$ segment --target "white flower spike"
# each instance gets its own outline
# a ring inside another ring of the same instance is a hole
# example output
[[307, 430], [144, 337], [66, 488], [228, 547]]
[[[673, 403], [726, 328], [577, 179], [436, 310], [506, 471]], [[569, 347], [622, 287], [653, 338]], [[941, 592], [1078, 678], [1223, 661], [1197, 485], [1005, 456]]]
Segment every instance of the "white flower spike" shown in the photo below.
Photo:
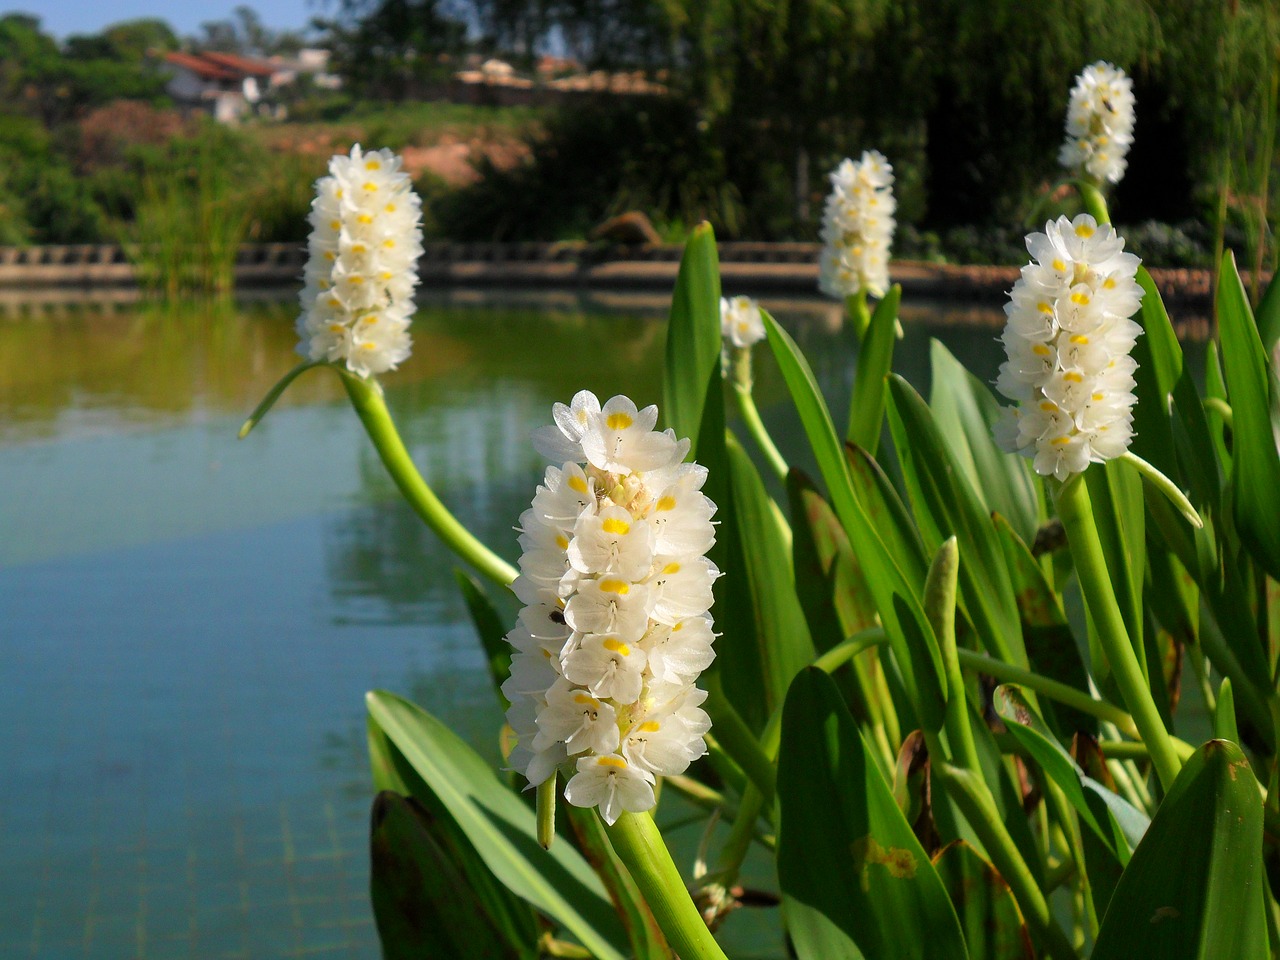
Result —
[[1036, 472], [1064, 481], [1089, 465], [1123, 455], [1131, 442], [1136, 362], [1129, 354], [1142, 328], [1130, 318], [1140, 306], [1142, 291], [1135, 278], [1140, 259], [1123, 251], [1124, 242], [1109, 224], [1100, 225], [1087, 213], [1069, 221], [1065, 216], [1046, 224], [1045, 232], [1028, 235], [1026, 243], [1034, 261], [1024, 267], [1006, 305], [1007, 324], [1002, 337], [1008, 359], [1001, 366], [995, 389], [1019, 405], [1004, 410], [1005, 417], [996, 427], [996, 439], [1004, 449], [1033, 458]]
[[536, 448], [564, 464], [549, 468], [521, 522], [521, 575], [512, 587], [525, 606], [507, 639], [516, 649], [503, 691], [511, 703], [506, 717], [519, 742], [509, 762], [536, 787], [562, 768], [570, 778], [564, 796], [576, 806], [596, 806], [610, 825], [625, 811], [639, 812], [653, 808], [655, 777], [681, 773], [706, 750], [702, 737], [710, 727], [695, 680], [712, 660], [711, 586], [719, 572], [704, 555], [714, 542], [714, 505], [701, 491], [706, 469], [682, 462], [690, 445], [656, 429], [657, 408], [639, 409], [624, 396], [603, 403], [585, 390], [553, 410], [554, 425], [535, 432]]
[[365, 154], [357, 143], [349, 154], [332, 157], [329, 176], [318, 179], [310, 219], [309, 255], [300, 300], [302, 311], [296, 326], [301, 340], [297, 351], [310, 360], [342, 363], [362, 378], [396, 368], [410, 353], [409, 326], [414, 309], [412, 294], [417, 282], [417, 262], [422, 253], [421, 204], [397, 156], [385, 149]]
[[826, 200], [821, 236], [824, 245], [820, 263], [819, 287], [822, 292], [840, 299], [865, 291], [874, 297], [883, 297], [889, 285], [888, 261], [895, 225], [896, 203], [891, 189], [894, 178], [891, 166], [883, 155], [874, 150], [864, 152], [859, 162], [846, 158], [830, 176], [832, 191]]
[[1132, 143], [1135, 118], [1135, 100], [1132, 90], [1132, 81], [1122, 70], [1109, 63], [1100, 61], [1085, 68], [1077, 78], [1071, 93], [1065, 124], [1067, 137], [1059, 153], [1059, 162], [1071, 172], [1099, 182], [1119, 183], [1127, 167], [1126, 155]]
[[745, 296], [738, 296], [731, 298], [720, 298], [722, 336], [726, 350], [730, 346], [740, 349], [747, 349], [765, 338], [765, 330], [759, 304], [752, 298]]

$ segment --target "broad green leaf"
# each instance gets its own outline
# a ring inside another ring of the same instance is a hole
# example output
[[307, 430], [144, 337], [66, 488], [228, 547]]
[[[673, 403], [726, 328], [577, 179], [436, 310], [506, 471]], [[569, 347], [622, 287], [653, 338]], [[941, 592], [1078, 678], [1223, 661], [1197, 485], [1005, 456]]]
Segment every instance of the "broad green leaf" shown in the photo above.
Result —
[[826, 500], [802, 471], [792, 468], [786, 481], [793, 533], [792, 551], [796, 593], [808, 621], [816, 650], [823, 653], [850, 636], [877, 624], [874, 603], [848, 539]]
[[896, 336], [898, 306], [901, 299], [901, 287], [895, 283], [886, 295], [876, 306], [858, 355], [851, 400], [849, 422], [846, 439], [874, 455], [880, 439], [885, 407], [885, 378], [890, 372]]
[[1261, 342], [1232, 255], [1229, 251], [1223, 258], [1217, 300], [1223, 366], [1233, 415], [1233, 466], [1231, 476], [1235, 523], [1240, 536], [1254, 557], [1272, 577], [1280, 578], [1280, 510], [1276, 510], [1276, 494], [1280, 487], [1280, 462], [1271, 417], [1272, 401], [1268, 359]]
[[434, 816], [451, 819], [496, 878], [509, 889], [558, 923], [601, 960], [622, 960], [626, 937], [598, 878], [578, 853], [568, 844], [555, 844], [549, 852], [538, 845], [533, 811], [500, 781], [491, 767], [444, 725], [414, 705], [385, 691], [371, 691], [366, 698], [370, 719], [420, 778], [424, 795], [414, 794]]
[[908, 579], [856, 497], [843, 448], [809, 366], [789, 335], [766, 313], [763, 317], [769, 342], [796, 407], [828, 491], [833, 508], [862, 564], [889, 640], [914, 702], [923, 711], [936, 711], [945, 700], [946, 687], [941, 661], [934, 655], [936, 646], [925, 639], [931, 629], [919, 602], [924, 577]]
[[613, 851], [602, 821], [594, 809], [579, 807], [566, 803], [563, 808], [585, 857], [605, 885], [627, 930], [635, 960], [675, 960], [675, 956], [652, 913], [626, 867]]
[[1169, 399], [1182, 369], [1182, 353], [1154, 283], [1144, 269], [1140, 268], [1138, 281], [1144, 290], [1141, 308], [1136, 318], [1146, 334], [1137, 339], [1131, 353], [1137, 364], [1134, 393], [1138, 400], [1133, 409], [1134, 436], [1131, 442], [1132, 451], [1171, 478], [1178, 477], [1178, 464]]
[[1162, 960], [1223, 960], [1227, 958], [1261, 958], [1269, 956], [1263, 892], [1262, 843], [1262, 807], [1256, 780], [1238, 745], [1214, 739], [1200, 748], [1186, 763], [1157, 812], [1117, 886], [1100, 929], [1092, 960], [1132, 960], [1136, 957], [1158, 957]]
[[949, 536], [956, 535], [963, 562], [960, 566], [960, 589], [964, 607], [984, 647], [999, 659], [1022, 666], [1027, 665], [1016, 604], [1001, 547], [987, 511], [965, 478], [948, 443], [944, 441], [924, 400], [901, 378], [891, 374], [889, 381], [891, 428], [917, 522], [924, 533], [927, 548], [935, 550]]
[[[816, 653], [823, 653], [849, 637], [878, 624], [873, 599], [865, 583], [865, 576], [843, 530], [829, 505], [802, 471], [792, 468], [786, 482], [793, 523], [793, 561], [796, 595], [806, 616]], [[873, 647], [852, 660], [855, 681], [844, 688], [855, 698], [857, 710], [874, 724], [886, 727], [886, 736], [895, 743], [900, 732], [885, 681], [879, 651]]]
[[[1040, 566], [1026, 545], [998, 512], [992, 519], [1002, 546], [1015, 593], [1024, 642], [1031, 667], [1040, 674], [1078, 689], [1087, 689], [1087, 676], [1076, 642], [1056, 594], [1049, 585]], [[1067, 706], [1042, 700], [1041, 707], [1050, 726], [1064, 739], [1076, 731], [1097, 732], [1097, 719]]]
[[1269, 283], [1258, 305], [1256, 313], [1257, 324], [1261, 342], [1266, 353], [1270, 355], [1280, 340], [1280, 284], [1275, 283], [1274, 278]]
[[505, 639], [506, 631], [503, 621], [478, 580], [467, 572], [455, 568], [455, 576], [484, 649], [487, 667], [501, 706], [506, 709], [507, 703], [499, 688], [510, 674], [511, 646]]
[[946, 440], [976, 497], [987, 511], [1003, 514], [1025, 542], [1032, 542], [1040, 522], [1041, 508], [1039, 486], [1027, 458], [1001, 450], [994, 441], [993, 429], [1000, 416], [1000, 407], [988, 387], [966, 370], [938, 339], [930, 341], [932, 380], [929, 405], [939, 430]]
[[783, 713], [778, 788], [780, 819], [778, 839], [778, 873], [786, 922], [800, 960], [948, 960], [968, 957], [958, 920], [944, 886], [902, 814], [831, 679], [820, 670], [809, 668], [797, 676], [789, 691]]
[[1033, 960], [1035, 955], [1032, 943], [1011, 890], [993, 866], [964, 841], [957, 841], [948, 845], [934, 857], [933, 863], [953, 903], [961, 925], [970, 957], [974, 960]]
[[392, 791], [381, 791], [375, 799], [372, 812], [370, 896], [384, 960], [417, 960], [424, 957], [449, 957], [461, 960], [514, 960], [536, 956], [537, 928], [531, 911], [527, 911], [527, 939], [519, 943], [508, 942], [468, 882], [450, 842], [449, 832], [413, 797], [403, 797]]
[[677, 437], [690, 439], [693, 449], [697, 451], [709, 381], [714, 377], [718, 382], [721, 346], [719, 265], [714, 233], [710, 225], [704, 222], [694, 228], [686, 244], [673, 294], [667, 338], [662, 411], [666, 424], [675, 430]]
[[[727, 443], [734, 515], [742, 549], [742, 564], [729, 574], [746, 581], [751, 618], [756, 626], [754, 661], [763, 678], [764, 700], [759, 704], [739, 704], [748, 722], [758, 722], [760, 727], [783, 699], [793, 677], [814, 659], [815, 653], [807, 622], [793, 587], [787, 545], [782, 540], [762, 480], [746, 452], [730, 434]], [[726, 689], [732, 692], [726, 675]], [[742, 656], [740, 646], [734, 655]]]
[[425, 805], [433, 792], [371, 717], [367, 721], [367, 735], [374, 785], [377, 790], [417, 799], [431, 819], [433, 834], [439, 840], [447, 839], [451, 860], [462, 872], [467, 886], [505, 942], [515, 944], [532, 943], [537, 937], [537, 923], [530, 905], [510, 890], [497, 878], [477, 852], [468, 837], [453, 818]]
[[[1205, 414], [1192, 374], [1185, 364], [1182, 350], [1158, 290], [1145, 268], [1139, 267], [1137, 279], [1144, 291], [1141, 310], [1137, 317], [1145, 335], [1138, 340], [1132, 353], [1140, 365], [1136, 375], [1138, 403], [1134, 408], [1136, 436], [1134, 440], [1134, 452], [1152, 463], [1173, 479], [1187, 482], [1192, 500], [1201, 509], [1218, 503], [1220, 478]], [[1176, 451], [1178, 471], [1170, 470], [1166, 447], [1171, 438]], [[1168, 402], [1170, 395], [1173, 399], [1171, 409]]]
[[888, 552], [893, 556], [909, 582], [922, 584], [927, 573], [929, 558], [917, 527], [892, 482], [878, 462], [861, 448], [845, 445], [845, 455], [857, 498], [885, 545]]
[[1127, 863], [1133, 849], [1142, 837], [1147, 825], [1146, 816], [1116, 794], [1085, 774], [1035, 711], [1018, 687], [1006, 684], [998, 687], [993, 696], [993, 706], [1010, 731], [1048, 777], [1058, 784], [1080, 816], [1082, 822], [1105, 843], [1122, 866]]

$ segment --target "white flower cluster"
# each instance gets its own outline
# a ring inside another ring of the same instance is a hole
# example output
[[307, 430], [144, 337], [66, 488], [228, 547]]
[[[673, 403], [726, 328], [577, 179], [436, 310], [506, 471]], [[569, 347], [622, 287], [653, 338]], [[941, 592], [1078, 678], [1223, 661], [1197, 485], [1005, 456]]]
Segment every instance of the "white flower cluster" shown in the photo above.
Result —
[[882, 297], [889, 286], [888, 262], [890, 246], [894, 232], [896, 203], [892, 193], [893, 171], [885, 157], [877, 151], [864, 151], [859, 162], [846, 158], [830, 176], [833, 188], [826, 201], [821, 236], [824, 246], [820, 263], [819, 286], [822, 292], [841, 299], [864, 290], [876, 297]]
[[720, 573], [704, 555], [714, 542], [713, 504], [702, 492], [706, 468], [684, 461], [690, 442], [656, 430], [657, 407], [641, 409], [620, 395], [601, 405], [594, 395], [583, 390], [567, 405], [555, 404], [553, 425], [534, 432], [535, 447], [554, 462], [520, 521], [521, 573], [512, 587], [525, 607], [507, 639], [514, 647], [510, 676], [501, 688], [511, 705], [506, 716], [519, 741], [509, 762], [535, 786], [572, 762], [565, 797], [574, 806], [596, 806], [610, 825], [625, 811], [639, 812], [654, 807], [654, 777], [680, 773], [706, 750], [702, 737], [711, 724], [701, 705], [707, 694], [693, 684], [712, 659], [712, 584]]
[[1065, 216], [1046, 224], [1045, 232], [1029, 234], [1026, 243], [1034, 261], [1023, 268], [1006, 304], [1007, 324], [1002, 337], [1008, 359], [1001, 367], [995, 388], [1020, 406], [1005, 409], [1005, 419], [997, 423], [996, 439], [1004, 449], [1034, 458], [1035, 471], [1063, 480], [1084, 470], [1090, 461], [1099, 462], [1124, 454], [1132, 438], [1133, 374], [1138, 365], [1129, 354], [1142, 328], [1130, 318], [1140, 306], [1142, 291], [1135, 278], [1140, 258], [1123, 251], [1124, 241], [1110, 225], [1098, 225], [1092, 216], [1082, 214], [1069, 221]]
[[725, 347], [749, 348], [764, 338], [766, 334], [759, 305], [754, 299], [746, 296], [737, 296], [732, 298], [721, 298], [720, 303], [722, 336]]
[[1066, 140], [1060, 151], [1059, 162], [1069, 170], [1086, 175], [1099, 182], [1119, 183], [1127, 167], [1126, 155], [1133, 141], [1135, 99], [1132, 90], [1132, 81], [1123, 71], [1109, 63], [1100, 61], [1087, 67], [1077, 78], [1071, 93], [1066, 119]]
[[318, 180], [309, 220], [312, 226], [297, 329], [301, 340], [297, 352], [315, 361], [344, 362], [351, 371], [364, 377], [395, 368], [410, 352], [409, 326], [414, 309], [412, 294], [417, 283], [416, 266], [421, 253], [421, 204], [397, 156], [385, 149], [365, 154], [357, 143], [348, 155], [335, 155], [329, 164], [330, 175]]

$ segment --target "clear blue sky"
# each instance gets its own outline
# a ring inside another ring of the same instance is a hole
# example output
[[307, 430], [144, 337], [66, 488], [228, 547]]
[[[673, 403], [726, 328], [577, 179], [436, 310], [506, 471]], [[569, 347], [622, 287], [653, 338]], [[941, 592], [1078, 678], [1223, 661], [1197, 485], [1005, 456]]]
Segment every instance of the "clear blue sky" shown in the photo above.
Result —
[[[197, 35], [201, 22], [233, 19], [233, 9], [240, 4], [239, 0], [205, 0], [198, 2], [164, 0], [0, 0], [0, 13], [21, 12], [35, 15], [41, 19], [43, 30], [60, 38], [73, 34], [93, 34], [112, 24], [125, 20], [148, 17], [165, 19], [180, 36]], [[256, 10], [265, 25], [275, 30], [304, 28], [312, 16], [334, 13], [337, 3], [318, 3], [313, 0], [256, 0], [245, 4]]]

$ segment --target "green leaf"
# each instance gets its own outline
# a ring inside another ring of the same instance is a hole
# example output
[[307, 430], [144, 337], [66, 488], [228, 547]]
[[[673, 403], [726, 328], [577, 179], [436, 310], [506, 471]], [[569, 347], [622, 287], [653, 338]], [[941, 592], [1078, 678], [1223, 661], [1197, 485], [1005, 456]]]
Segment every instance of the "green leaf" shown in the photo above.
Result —
[[946, 440], [976, 497], [988, 513], [997, 512], [1005, 516], [1024, 541], [1032, 542], [1040, 522], [1041, 509], [1040, 486], [1027, 458], [1001, 450], [994, 441], [993, 429], [1000, 416], [1000, 407], [988, 387], [966, 370], [941, 341], [931, 340], [932, 385], [929, 404], [939, 431]]
[[1239, 743], [1240, 739], [1235, 712], [1233, 689], [1229, 678], [1224, 678], [1219, 688], [1214, 718], [1214, 730], [1215, 738]]
[[885, 378], [890, 372], [896, 336], [898, 306], [901, 299], [901, 287], [895, 283], [887, 294], [876, 306], [858, 355], [851, 400], [849, 423], [846, 439], [874, 455], [880, 439], [885, 406]]
[[1039, 716], [1018, 687], [1002, 684], [993, 694], [993, 706], [1010, 731], [1050, 779], [1057, 783], [1079, 814], [1082, 822], [1104, 842], [1122, 866], [1128, 862], [1132, 851], [1144, 834], [1148, 822], [1146, 816], [1116, 794], [1085, 774]]
[[1273, 280], [1269, 282], [1256, 311], [1257, 324], [1261, 342], [1266, 353], [1271, 354], [1280, 338], [1280, 285]]
[[1269, 956], [1263, 895], [1262, 848], [1262, 807], [1256, 780], [1238, 745], [1214, 739], [1200, 748], [1184, 765], [1119, 882], [1100, 929], [1092, 960], [1131, 960], [1136, 957], [1159, 957], [1163, 960], [1221, 960], [1225, 958], [1260, 958]]
[[944, 886], [902, 814], [829, 676], [811, 667], [797, 676], [788, 694], [783, 713], [778, 789], [780, 820], [778, 839], [778, 873], [786, 922], [800, 960], [945, 960], [968, 957], [958, 920]]
[[372, 718], [367, 718], [367, 734], [374, 784], [377, 790], [418, 799], [431, 819], [434, 836], [447, 844], [452, 861], [461, 870], [467, 886], [481, 905], [485, 915], [508, 943], [521, 944], [534, 942], [538, 932], [535, 917], [529, 905], [500, 882], [476, 851], [474, 846], [454, 819], [424, 804], [433, 792]]
[[598, 878], [578, 853], [568, 844], [556, 844], [547, 852], [538, 844], [533, 812], [501, 782], [489, 765], [445, 726], [415, 705], [384, 691], [371, 691], [366, 698], [370, 719], [422, 781], [414, 795], [437, 817], [451, 819], [502, 885], [557, 922], [601, 960], [622, 960], [626, 936]]
[[487, 666], [501, 705], [505, 710], [507, 703], [499, 688], [510, 674], [511, 646], [505, 639], [506, 629], [503, 621], [478, 580], [463, 570], [455, 568], [454, 574], [465, 601], [485, 653]]
[[944, 441], [924, 400], [901, 377], [890, 375], [890, 425], [916, 519], [925, 536], [926, 547], [935, 550], [944, 539], [955, 534], [964, 561], [960, 567], [960, 589], [964, 607], [984, 647], [1000, 659], [1023, 666], [1027, 663], [1016, 605], [1003, 554], [988, 512], [967, 482], [949, 444]]
[[792, 546], [796, 593], [806, 616], [817, 653], [825, 652], [852, 635], [877, 624], [874, 604], [849, 541], [828, 503], [803, 471], [793, 468], [789, 473], [786, 484], [793, 530]]
[[[904, 675], [910, 695], [922, 711], [938, 710], [945, 699], [946, 686], [941, 662], [936, 655], [936, 644], [925, 640], [932, 631], [919, 602], [924, 577], [907, 579], [895, 555], [887, 549], [878, 531], [856, 498], [845, 454], [811, 370], [793, 340], [769, 315], [763, 314], [767, 335], [781, 372], [791, 394], [828, 491], [833, 508], [859, 556], [898, 665]], [[924, 718], [931, 723], [935, 717]]]
[[[372, 809], [370, 895], [384, 960], [414, 960], [432, 956], [466, 958], [473, 960], [531, 958], [536, 955], [537, 929], [532, 912], [527, 909], [526, 939], [517, 943], [508, 942], [468, 882], [466, 872], [458, 866], [459, 851], [453, 848], [451, 830], [441, 825], [419, 801], [384, 790], [376, 796]], [[474, 850], [460, 855], [474, 856]]]
[[862, 448], [846, 445], [845, 453], [856, 496], [872, 525], [878, 532], [889, 554], [894, 558], [908, 582], [923, 584], [930, 559], [919, 531], [892, 482], [878, 462]]
[[1232, 257], [1229, 251], [1223, 258], [1217, 301], [1223, 365], [1233, 416], [1233, 466], [1231, 475], [1235, 523], [1240, 536], [1254, 557], [1273, 578], [1280, 579], [1280, 510], [1276, 509], [1276, 493], [1280, 488], [1280, 458], [1272, 425], [1269, 364]]
[[1035, 955], [1031, 939], [1009, 887], [993, 866], [964, 841], [956, 841], [946, 846], [934, 857], [933, 864], [948, 892], [959, 918], [970, 957], [974, 960], [1033, 960]]
[[675, 430], [677, 437], [690, 439], [693, 448], [697, 451], [709, 381], [714, 377], [718, 384], [721, 344], [720, 319], [720, 283], [718, 257], [714, 234], [710, 224], [704, 222], [694, 228], [686, 244], [673, 294], [667, 338], [662, 412], [667, 425]]
[[[1182, 350], [1158, 290], [1146, 269], [1139, 266], [1137, 279], [1144, 291], [1141, 310], [1137, 318], [1145, 333], [1136, 343], [1133, 354], [1139, 364], [1136, 391], [1134, 452], [1155, 465], [1172, 479], [1186, 481], [1196, 507], [1217, 506], [1220, 494], [1220, 476], [1206, 417], [1191, 371], [1185, 364]], [[1167, 444], [1172, 440], [1176, 454], [1177, 471], [1169, 465]]]
[[[1003, 549], [1015, 594], [1028, 659], [1032, 669], [1044, 676], [1082, 690], [1088, 688], [1086, 671], [1074, 637], [1056, 594], [1049, 585], [1040, 566], [1024, 542], [1000, 514], [995, 514], [992, 519]], [[1076, 731], [1097, 732], [1097, 720], [1090, 715], [1046, 699], [1040, 702], [1046, 720], [1059, 736], [1065, 738]]]
[[[730, 434], [726, 443], [733, 495], [733, 510], [742, 549], [742, 563], [732, 573], [746, 581], [752, 622], [756, 625], [753, 661], [763, 680], [764, 698], [759, 711], [754, 703], [740, 706], [749, 722], [758, 720], [760, 727], [782, 701], [793, 677], [814, 659], [815, 653], [807, 622], [792, 584], [793, 575], [788, 555], [788, 546], [783, 541], [761, 478], [746, 452]], [[726, 690], [732, 694], [734, 690], [726, 674]], [[740, 646], [733, 655], [743, 656]]]

